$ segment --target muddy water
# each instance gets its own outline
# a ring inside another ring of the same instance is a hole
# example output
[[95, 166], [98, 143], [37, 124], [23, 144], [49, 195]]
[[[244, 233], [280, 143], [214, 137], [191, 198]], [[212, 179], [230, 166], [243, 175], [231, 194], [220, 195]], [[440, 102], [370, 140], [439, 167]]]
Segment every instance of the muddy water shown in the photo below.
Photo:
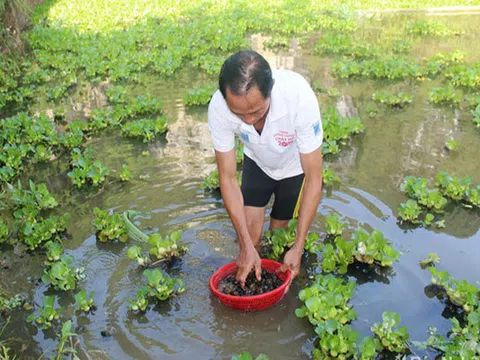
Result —
[[[229, 359], [233, 354], [248, 351], [255, 355], [264, 352], [272, 359], [306, 359], [314, 345], [314, 333], [307, 320], [295, 318], [294, 309], [301, 305], [297, 297], [298, 291], [307, 284], [307, 275], [317, 272], [313, 257], [305, 258], [303, 271], [282, 302], [270, 310], [258, 313], [242, 313], [225, 307], [209, 294], [208, 279], [219, 266], [234, 260], [237, 253], [234, 231], [218, 194], [205, 193], [199, 186], [203, 178], [215, 165], [206, 122], [206, 109], [186, 109], [182, 99], [186, 90], [204, 81], [195, 74], [185, 74], [173, 80], [157, 80], [133, 89], [139, 94], [147, 91], [165, 100], [165, 112], [171, 121], [167, 138], [148, 145], [121, 138], [113, 131], [91, 141], [97, 155], [108, 168], [117, 170], [127, 163], [136, 177], [129, 183], [112, 182], [99, 192], [73, 191], [65, 174], [65, 165], [53, 163], [35, 172], [34, 180], [46, 182], [65, 210], [73, 215], [69, 226], [70, 241], [66, 243], [67, 252], [75, 256], [75, 266], [85, 266], [87, 278], [79, 286], [95, 293], [96, 313], [88, 316], [76, 315], [76, 328], [81, 340], [79, 350], [81, 359]], [[418, 262], [432, 251], [441, 257], [440, 269], [449, 271], [454, 277], [475, 283], [480, 277], [477, 261], [480, 256], [480, 213], [454, 206], [446, 214], [446, 228], [438, 230], [405, 227], [397, 222], [396, 209], [405, 198], [398, 189], [405, 175], [432, 177], [437, 171], [446, 170], [457, 176], [471, 175], [480, 184], [480, 169], [477, 156], [480, 143], [480, 131], [474, 128], [469, 112], [435, 107], [428, 104], [428, 92], [436, 83], [404, 84], [406, 90], [416, 90], [413, 104], [403, 110], [391, 110], [380, 107], [376, 118], [368, 118], [363, 110], [373, 92], [389, 85], [368, 80], [337, 81], [325, 69], [330, 60], [312, 56], [302, 56], [301, 50], [278, 54], [263, 52], [272, 65], [299, 71], [311, 80], [321, 80], [327, 87], [334, 86], [341, 90], [343, 96], [336, 100], [320, 97], [322, 108], [328, 101], [347, 114], [359, 114], [366, 126], [365, 134], [357, 138], [336, 157], [324, 159], [342, 179], [341, 187], [325, 192], [312, 228], [323, 235], [325, 217], [332, 212], [338, 213], [352, 229], [360, 225], [380, 230], [403, 254], [391, 271], [376, 274], [353, 268], [347, 276], [359, 284], [352, 302], [358, 315], [352, 326], [366, 336], [372, 323], [381, 321], [382, 311], [398, 311], [414, 340], [425, 340], [427, 327], [434, 326], [444, 333], [448, 330], [452, 311], [428, 292], [429, 273], [419, 267]], [[190, 248], [188, 254], [169, 268], [169, 272], [183, 279], [186, 289], [183, 294], [151, 309], [144, 315], [131, 314], [127, 300], [134, 298], [139, 284], [143, 283], [142, 274], [126, 255], [127, 245], [97, 243], [93, 233], [92, 212], [94, 207], [119, 211], [130, 209], [138, 210], [137, 225], [148, 232], [183, 230], [183, 240]], [[480, 21], [479, 15], [459, 15], [448, 18], [452, 25], [465, 28], [470, 34], [459, 38], [423, 40], [415, 42], [413, 52], [418, 58], [453, 49], [467, 50], [472, 58], [480, 59], [480, 44], [472, 33], [471, 25]], [[3, 337], [24, 339], [29, 347], [25, 354], [36, 356], [55, 347], [54, 335], [25, 324], [23, 314], [15, 314]], [[45, 294], [53, 294], [44, 283], [32, 288], [26, 276], [42, 276], [42, 259], [28, 257], [17, 270], [4, 270], [3, 280], [17, 272], [16, 288], [27, 292], [40, 304]], [[72, 98], [78, 112], [102, 103], [100, 91], [90, 89]], [[376, 21], [366, 21], [364, 31], [374, 38], [379, 26], [391, 29], [410, 17], [398, 16]], [[459, 142], [458, 152], [448, 153], [442, 147], [451, 136]], [[61, 294], [59, 303], [66, 308], [74, 304], [73, 296]], [[262, 42], [255, 36], [252, 41], [254, 47]], [[65, 319], [74, 316], [67, 309]]]

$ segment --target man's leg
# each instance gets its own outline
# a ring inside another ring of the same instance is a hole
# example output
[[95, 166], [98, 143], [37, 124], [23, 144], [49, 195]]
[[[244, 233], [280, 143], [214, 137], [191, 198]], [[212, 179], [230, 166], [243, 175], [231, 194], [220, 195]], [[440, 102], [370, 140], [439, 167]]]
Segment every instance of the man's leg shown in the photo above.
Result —
[[301, 196], [303, 186], [304, 174], [300, 175], [278, 181], [275, 187], [274, 193], [275, 195], [275, 199], [271, 214], [270, 225], [270, 229], [279, 228], [286, 228], [290, 219], [298, 216], [298, 212]]
[[244, 159], [241, 190], [243, 195], [246, 220], [250, 236], [254, 245], [258, 249], [260, 242], [264, 224], [265, 212], [265, 208], [273, 193], [275, 185], [275, 181], [269, 177], [260, 169], [256, 163], [247, 156], [245, 156]]
[[258, 249], [260, 243], [261, 237], [263, 230], [265, 215], [265, 207], [261, 207], [245, 206], [245, 210], [246, 220], [250, 236], [252, 240], [254, 246]]

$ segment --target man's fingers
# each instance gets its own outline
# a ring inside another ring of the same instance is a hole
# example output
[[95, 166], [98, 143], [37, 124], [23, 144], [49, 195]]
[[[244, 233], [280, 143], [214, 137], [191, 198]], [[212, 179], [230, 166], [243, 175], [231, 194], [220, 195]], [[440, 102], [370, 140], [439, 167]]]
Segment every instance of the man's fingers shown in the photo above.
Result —
[[288, 282], [287, 286], [286, 287], [285, 293], [286, 293], [288, 292], [293, 281], [293, 276]]
[[281, 272], [285, 272], [288, 268], [288, 267], [284, 262], [279, 269], [278, 271]]
[[236, 275], [236, 280], [240, 282], [241, 286], [244, 287], [245, 285], [246, 278], [248, 274], [248, 271], [245, 271], [245, 268], [239, 268]]
[[298, 274], [298, 270], [294, 269], [296, 270], [291, 270], [292, 276], [292, 280], [295, 279]]
[[261, 281], [261, 274], [262, 272], [261, 263], [257, 263], [255, 266], [255, 271], [256, 277], [258, 281]]

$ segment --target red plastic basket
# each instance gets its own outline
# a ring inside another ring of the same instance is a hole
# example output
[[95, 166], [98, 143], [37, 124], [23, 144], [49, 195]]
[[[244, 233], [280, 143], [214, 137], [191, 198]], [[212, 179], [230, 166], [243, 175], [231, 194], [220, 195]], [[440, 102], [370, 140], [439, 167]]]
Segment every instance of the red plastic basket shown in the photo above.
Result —
[[[281, 286], [269, 292], [263, 294], [251, 296], [236, 296], [224, 294], [217, 289], [221, 281], [229, 275], [236, 273], [237, 269], [236, 263], [234, 262], [226, 265], [217, 270], [212, 276], [210, 280], [210, 288], [213, 294], [218, 297], [222, 303], [233, 308], [246, 311], [256, 311], [266, 309], [278, 303], [286, 293], [287, 289], [287, 286], [291, 280], [291, 274], [290, 269], [283, 273], [278, 271], [277, 275], [283, 282]], [[262, 269], [272, 272], [276, 271], [281, 267], [281, 263], [271, 260], [261, 259]]]

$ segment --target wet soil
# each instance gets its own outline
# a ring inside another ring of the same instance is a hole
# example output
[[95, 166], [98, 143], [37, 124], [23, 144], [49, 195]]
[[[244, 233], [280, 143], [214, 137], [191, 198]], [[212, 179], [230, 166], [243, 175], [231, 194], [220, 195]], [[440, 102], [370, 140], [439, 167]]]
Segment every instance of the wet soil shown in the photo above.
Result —
[[221, 281], [218, 288], [222, 293], [235, 296], [250, 296], [263, 294], [271, 291], [277, 288], [283, 284], [283, 282], [274, 272], [270, 272], [264, 269], [263, 268], [260, 281], [257, 280], [253, 271], [247, 277], [244, 289], [241, 285], [235, 278], [235, 274], [230, 275]]

